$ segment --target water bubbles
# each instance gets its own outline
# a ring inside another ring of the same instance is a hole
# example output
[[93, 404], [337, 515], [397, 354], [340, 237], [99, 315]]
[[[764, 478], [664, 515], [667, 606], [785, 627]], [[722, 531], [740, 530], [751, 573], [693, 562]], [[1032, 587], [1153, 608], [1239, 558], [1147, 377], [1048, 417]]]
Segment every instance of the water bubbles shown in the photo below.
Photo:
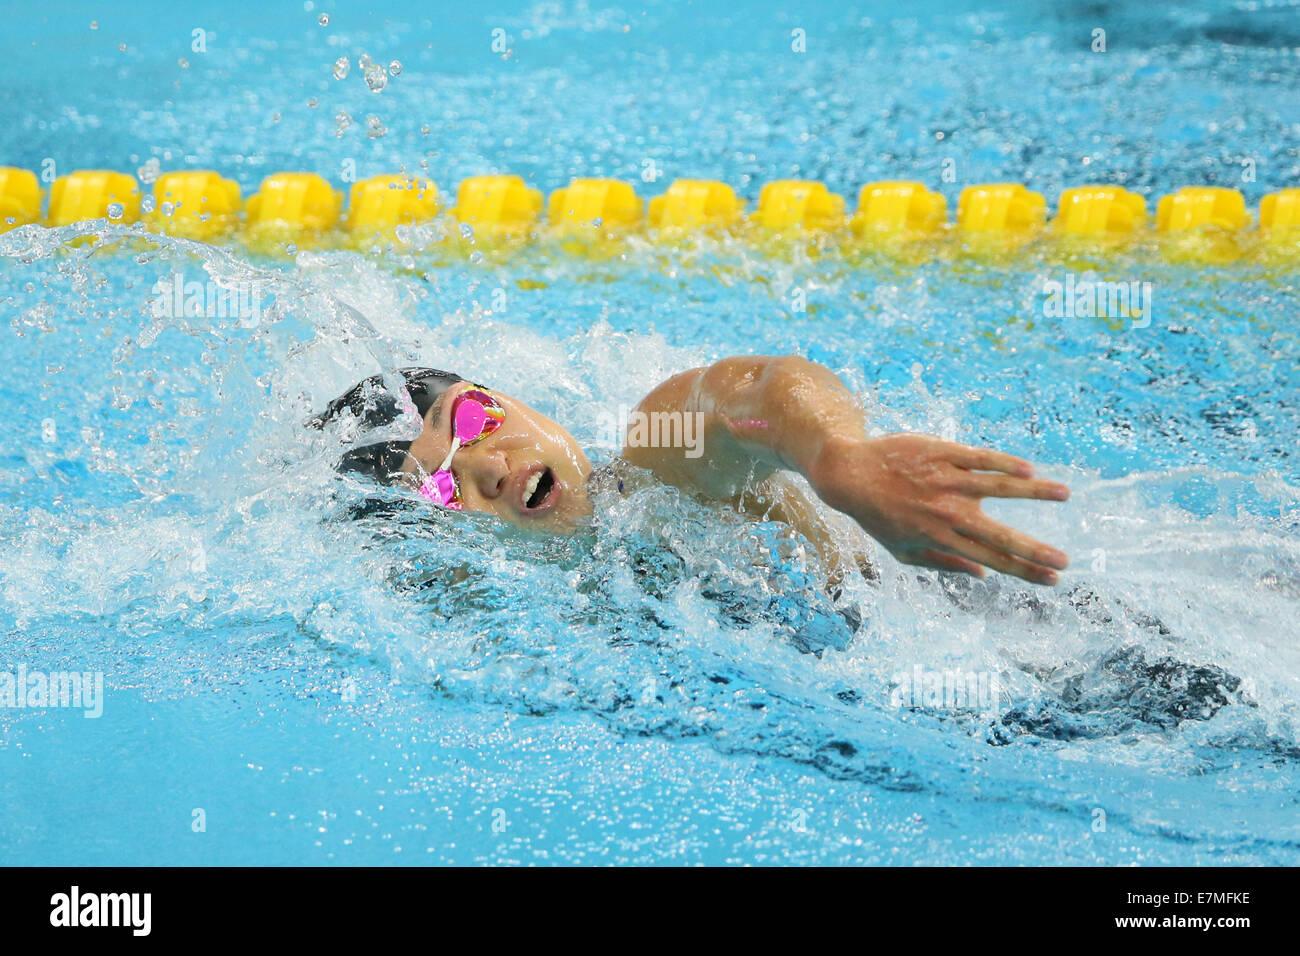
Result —
[[175, 205], [169, 201], [164, 201], [159, 208], [160, 213], [166, 218], [170, 218], [173, 216], [175, 209]]
[[339, 139], [343, 137], [352, 124], [352, 119], [348, 113], [344, 110], [340, 109], [334, 118], [336, 123], [336, 135]]
[[137, 177], [139, 181], [145, 184], [153, 184], [158, 178], [161, 171], [161, 164], [157, 157], [153, 157], [137, 168]]
[[367, 135], [369, 138], [376, 139], [383, 137], [387, 131], [379, 117], [373, 115], [368, 117], [366, 122], [367, 128]]
[[309, 109], [315, 109], [319, 106], [319, 101], [317, 97], [312, 97], [307, 101], [307, 105]]
[[394, 77], [401, 75], [403, 67], [399, 60], [394, 59], [390, 63], [388, 69], [390, 75]]
[[462, 237], [467, 240], [473, 240], [474, 235], [472, 227], [466, 223], [462, 223], [460, 226], [460, 233]]
[[281, 121], [282, 115], [278, 112], [273, 113], [271, 119], [273, 124], [277, 124]]
[[425, 124], [420, 127], [420, 133], [425, 136], [430, 135], [431, 131], [431, 126]]
[[123, 204], [114, 202], [107, 205], [107, 215], [110, 220], [116, 221], [122, 219], [125, 210]]
[[188, 69], [190, 65], [189, 61], [183, 57], [178, 59], [178, 65], [183, 69]]
[[151, 213], [155, 209], [156, 201], [154, 197], [150, 195], [147, 195], [142, 198], [141, 205], [141, 211], [144, 213]]
[[335, 62], [333, 66], [333, 74], [336, 80], [343, 80], [349, 75], [350, 69], [350, 62], [347, 56], [341, 56]]
[[379, 93], [385, 88], [388, 82], [388, 75], [382, 66], [372, 64], [365, 68], [364, 74], [366, 83], [373, 93]]
[[325, 27], [329, 25], [330, 21], [330, 16], [326, 13], [322, 13], [318, 18], [318, 23], [321, 27]]
[[90, 30], [95, 31], [99, 30], [99, 25], [97, 21], [91, 21], [89, 25]]

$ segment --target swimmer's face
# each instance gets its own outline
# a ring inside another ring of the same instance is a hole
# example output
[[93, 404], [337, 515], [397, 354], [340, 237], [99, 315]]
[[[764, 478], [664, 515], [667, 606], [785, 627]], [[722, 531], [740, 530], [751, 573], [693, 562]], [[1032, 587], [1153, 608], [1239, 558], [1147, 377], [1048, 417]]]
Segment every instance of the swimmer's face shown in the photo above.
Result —
[[[572, 435], [557, 423], [517, 400], [494, 389], [485, 390], [505, 408], [504, 422], [497, 429], [471, 445], [457, 450], [449, 467], [457, 481], [464, 510], [491, 513], [513, 524], [553, 531], [568, 530], [591, 511], [585, 487], [592, 466]], [[444, 391], [425, 416], [423, 433], [411, 443], [404, 470], [414, 476], [435, 472], [449, 452], [453, 438], [451, 412], [455, 397], [477, 387], [462, 381]]]

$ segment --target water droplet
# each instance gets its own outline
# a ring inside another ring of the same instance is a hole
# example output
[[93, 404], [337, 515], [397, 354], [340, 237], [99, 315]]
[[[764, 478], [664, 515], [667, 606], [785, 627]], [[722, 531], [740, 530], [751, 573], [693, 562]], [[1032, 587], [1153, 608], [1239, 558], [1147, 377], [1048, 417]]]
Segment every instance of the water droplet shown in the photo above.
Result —
[[281, 120], [281, 114], [277, 112], [272, 115], [272, 123], [279, 123]]
[[333, 74], [336, 80], [343, 80], [348, 76], [350, 69], [350, 60], [345, 56], [341, 56], [335, 62], [333, 68]]
[[365, 69], [365, 80], [371, 91], [375, 93], [381, 92], [386, 86], [388, 82], [388, 76], [382, 67], [371, 65]]
[[118, 47], [119, 52], [126, 52], [128, 46], [124, 43], [120, 43]]
[[426, 125], [421, 125], [420, 130], [421, 134], [426, 136], [430, 134], [431, 130], [430, 126]]
[[175, 208], [174, 204], [171, 202], [165, 202], [161, 204], [159, 211], [165, 217], [169, 218], [173, 215]]
[[98, 30], [99, 26], [98, 21], [90, 21], [90, 29], [93, 31]]
[[388, 68], [390, 75], [395, 77], [400, 75], [403, 70], [403, 66], [399, 60], [394, 59], [390, 63]]
[[328, 26], [330, 21], [330, 16], [326, 13], [322, 13], [318, 19], [318, 24], [323, 27]]
[[289, 255], [295, 255], [298, 250], [297, 246], [292, 243], [287, 243], [284, 248], [285, 248], [285, 252]]
[[121, 219], [124, 214], [124, 206], [119, 203], [110, 203], [107, 207], [107, 215], [109, 219], [115, 221]]
[[482, 252], [476, 251], [469, 256], [471, 263], [477, 264], [482, 262], [484, 257]]
[[307, 102], [307, 104], [310, 109], [314, 109], [318, 107], [319, 103], [318, 99], [315, 97], [311, 97]]
[[183, 58], [178, 58], [178, 65], [183, 69], [188, 69], [190, 65], [187, 59]]
[[371, 116], [367, 118], [367, 134], [369, 138], [376, 139], [381, 138], [387, 131], [378, 116]]
[[154, 210], [156, 201], [153, 196], [146, 196], [142, 198], [141, 207], [142, 212], [149, 213]]
[[462, 237], [467, 240], [472, 240], [474, 235], [472, 227], [468, 224], [462, 223], [459, 230]]

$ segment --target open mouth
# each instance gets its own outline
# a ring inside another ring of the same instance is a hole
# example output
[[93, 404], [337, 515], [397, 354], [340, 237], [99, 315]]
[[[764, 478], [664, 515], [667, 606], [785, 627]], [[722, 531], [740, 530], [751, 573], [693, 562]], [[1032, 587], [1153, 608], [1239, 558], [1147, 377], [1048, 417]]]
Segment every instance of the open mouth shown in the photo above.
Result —
[[544, 467], [532, 474], [526, 483], [523, 492], [523, 503], [526, 510], [534, 510], [546, 504], [556, 486], [555, 475], [549, 467]]

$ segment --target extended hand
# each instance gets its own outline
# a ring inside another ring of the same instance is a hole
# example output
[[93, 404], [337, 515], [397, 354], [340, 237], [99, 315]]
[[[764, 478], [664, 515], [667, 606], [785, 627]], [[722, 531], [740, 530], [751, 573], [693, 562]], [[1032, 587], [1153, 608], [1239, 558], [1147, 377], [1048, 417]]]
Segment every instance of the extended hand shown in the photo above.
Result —
[[984, 577], [984, 566], [1039, 584], [1053, 585], [1069, 562], [1066, 554], [996, 521], [981, 511], [980, 502], [985, 497], [1018, 498], [1063, 501], [1070, 496], [1064, 484], [1033, 478], [1032, 466], [1022, 459], [992, 450], [978, 449], [924, 435], [896, 434], [873, 439], [840, 439], [828, 441], [807, 470], [808, 479], [823, 501], [852, 517], [897, 558], [905, 563]]

